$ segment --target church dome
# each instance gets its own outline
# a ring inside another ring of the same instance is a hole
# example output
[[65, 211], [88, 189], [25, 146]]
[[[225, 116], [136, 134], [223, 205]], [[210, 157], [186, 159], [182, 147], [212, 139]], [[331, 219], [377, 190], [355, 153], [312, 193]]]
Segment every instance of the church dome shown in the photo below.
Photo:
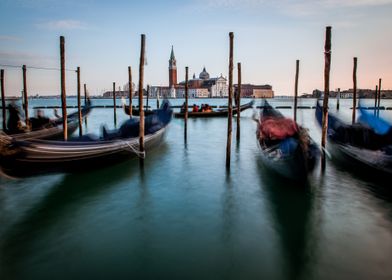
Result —
[[205, 67], [204, 67], [202, 72], [199, 74], [199, 78], [205, 80], [210, 78], [210, 76], [208, 72], [206, 71]]

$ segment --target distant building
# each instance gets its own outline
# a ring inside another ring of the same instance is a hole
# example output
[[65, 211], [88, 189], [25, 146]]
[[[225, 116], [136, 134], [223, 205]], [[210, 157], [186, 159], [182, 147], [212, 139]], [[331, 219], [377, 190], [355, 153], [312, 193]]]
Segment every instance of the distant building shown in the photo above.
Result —
[[[241, 97], [248, 98], [274, 98], [274, 92], [271, 85], [259, 85], [245, 84], [241, 84]], [[234, 94], [237, 95], [238, 93], [238, 85], [234, 85]]]

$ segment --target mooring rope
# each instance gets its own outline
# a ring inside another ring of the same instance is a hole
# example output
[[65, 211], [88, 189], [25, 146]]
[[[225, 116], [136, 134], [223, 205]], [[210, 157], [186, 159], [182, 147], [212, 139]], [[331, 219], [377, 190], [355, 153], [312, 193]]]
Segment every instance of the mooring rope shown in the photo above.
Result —
[[123, 141], [123, 144], [127, 145], [130, 148], [131, 152], [135, 153], [138, 157], [144, 159], [145, 157], [145, 151], [141, 152], [136, 149], [136, 147], [135, 147], [131, 144], [129, 142]]

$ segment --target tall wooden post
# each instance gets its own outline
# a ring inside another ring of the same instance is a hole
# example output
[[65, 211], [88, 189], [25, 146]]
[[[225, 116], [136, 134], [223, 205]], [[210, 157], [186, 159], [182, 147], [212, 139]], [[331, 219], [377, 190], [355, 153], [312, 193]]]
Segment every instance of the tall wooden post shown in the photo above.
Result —
[[229, 33], [230, 42], [229, 47], [230, 47], [229, 56], [229, 87], [228, 108], [228, 124], [227, 137], [226, 158], [226, 168], [228, 169], [230, 168], [231, 150], [232, 125], [232, 107], [233, 85], [233, 40], [234, 36], [233, 31]]
[[237, 63], [238, 79], [237, 95], [236, 96], [237, 122], [236, 137], [237, 143], [240, 139], [240, 113], [241, 115], [240, 108], [241, 94], [242, 90], [241, 71], [241, 62]]
[[2, 123], [3, 131], [7, 130], [6, 129], [6, 110], [5, 95], [4, 82], [5, 84], [4, 73], [4, 69], [1, 69], [0, 72], [0, 88], [1, 92], [2, 106]]
[[187, 67], [189, 66], [185, 67], [185, 110], [184, 115], [185, 125], [187, 125], [188, 115], [188, 74], [189, 68]]
[[27, 84], [26, 69], [26, 65], [24, 65], [22, 66], [23, 78], [23, 94], [24, 106], [25, 116], [25, 120], [27, 127], [29, 124], [29, 120], [28, 103], [28, 97]]
[[374, 115], [376, 115], [377, 109], [378, 94], [378, 85], [376, 85], [375, 92], [375, 96], [374, 111]]
[[339, 110], [340, 106], [340, 88], [338, 88], [337, 101], [336, 105], [336, 109]]
[[65, 72], [65, 43], [64, 36], [60, 36], [60, 48], [61, 68], [61, 100], [62, 106], [63, 126], [63, 136], [65, 142], [68, 138], [67, 118], [66, 97], [66, 93]]
[[378, 102], [377, 106], [378, 110], [377, 114], [379, 115], [380, 106], [381, 94], [381, 83], [382, 79], [380, 77], [379, 79], [378, 94]]
[[297, 119], [297, 107], [298, 91], [298, 87], [299, 69], [299, 60], [296, 60], [296, 67], [295, 84], [294, 101], [294, 119], [295, 123]]
[[116, 127], [117, 123], [116, 108], [116, 95], [115, 82], [113, 82], [113, 107], [114, 111], [113, 109], [114, 115], [114, 124]]
[[84, 106], [87, 106], [87, 88], [85, 83], [84, 86]]
[[77, 75], [77, 104], [78, 108], [79, 124], [79, 136], [81, 137], [83, 133], [82, 128], [82, 121], [81, 104], [81, 91], [80, 74], [80, 67], [77, 67], [77, 71], [76, 69]]
[[324, 92], [323, 107], [322, 130], [322, 134], [321, 145], [323, 149], [322, 154], [322, 170], [326, 169], [325, 168], [325, 150], [327, 133], [328, 125], [328, 106], [329, 90], [330, 74], [331, 52], [331, 26], [327, 26], [326, 28], [325, 51], [325, 57], [324, 80]]
[[352, 124], [354, 124], [356, 120], [356, 109], [357, 87], [357, 77], [356, 73], [357, 69], [357, 57], [354, 57], [353, 62], [354, 60], [353, 75], [353, 101], [352, 118]]
[[129, 97], [129, 110], [130, 118], [132, 118], [132, 90], [133, 92], [132, 83], [132, 77], [131, 66], [129, 66], [128, 69], [128, 81]]
[[[139, 74], [139, 114], [140, 118], [139, 133], [139, 149], [141, 153], [144, 153], [144, 120], [143, 99], [143, 82], [144, 78], [145, 50], [145, 34], [141, 34], [141, 49], [140, 53]], [[142, 156], [140, 162], [143, 163], [143, 159]]]

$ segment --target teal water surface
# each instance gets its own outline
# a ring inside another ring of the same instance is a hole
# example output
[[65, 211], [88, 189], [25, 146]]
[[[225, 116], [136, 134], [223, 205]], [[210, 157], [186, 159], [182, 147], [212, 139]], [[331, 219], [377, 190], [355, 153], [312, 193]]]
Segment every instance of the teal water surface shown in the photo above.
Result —
[[[248, 110], [241, 116], [241, 139], [237, 142], [235, 138], [236, 128], [234, 122], [231, 165], [230, 171], [226, 172], [225, 161], [227, 126], [227, 118], [203, 119], [190, 119], [185, 139], [183, 119], [173, 119], [160, 146], [148, 152], [143, 171], [139, 167], [138, 158], [102, 169], [79, 174], [57, 174], [24, 179], [0, 178], [0, 279], [392, 279], [392, 194], [390, 182], [381, 182], [370, 175], [354, 173], [328, 159], [325, 174], [321, 175], [319, 166], [304, 187], [281, 179], [263, 166], [259, 160], [259, 152], [255, 136], [256, 124], [252, 119], [254, 111]], [[85, 131], [100, 134], [101, 123], [114, 129], [113, 110], [97, 108], [90, 113]], [[320, 142], [320, 131], [314, 119], [314, 110], [298, 110], [298, 121], [308, 128], [316, 142]], [[348, 122], [351, 117], [351, 100], [341, 100], [340, 116]], [[49, 105], [59, 100], [31, 100], [30, 106]], [[206, 103], [224, 105], [226, 100], [214, 100], [191, 100], [191, 103]], [[118, 108], [117, 113], [117, 127], [128, 117]], [[292, 101], [273, 99], [272, 105], [292, 105]], [[392, 111], [381, 111], [382, 116], [392, 122]], [[316, 105], [313, 100], [300, 100], [301, 105]], [[281, 109], [282, 114], [292, 116], [292, 110]], [[110, 105], [112, 100], [92, 100]], [[331, 100], [331, 111], [335, 111], [335, 100]], [[170, 100], [178, 106], [184, 100]], [[364, 104], [371, 106], [373, 101], [365, 99]], [[45, 110], [47, 115], [52, 115], [51, 110]]]

